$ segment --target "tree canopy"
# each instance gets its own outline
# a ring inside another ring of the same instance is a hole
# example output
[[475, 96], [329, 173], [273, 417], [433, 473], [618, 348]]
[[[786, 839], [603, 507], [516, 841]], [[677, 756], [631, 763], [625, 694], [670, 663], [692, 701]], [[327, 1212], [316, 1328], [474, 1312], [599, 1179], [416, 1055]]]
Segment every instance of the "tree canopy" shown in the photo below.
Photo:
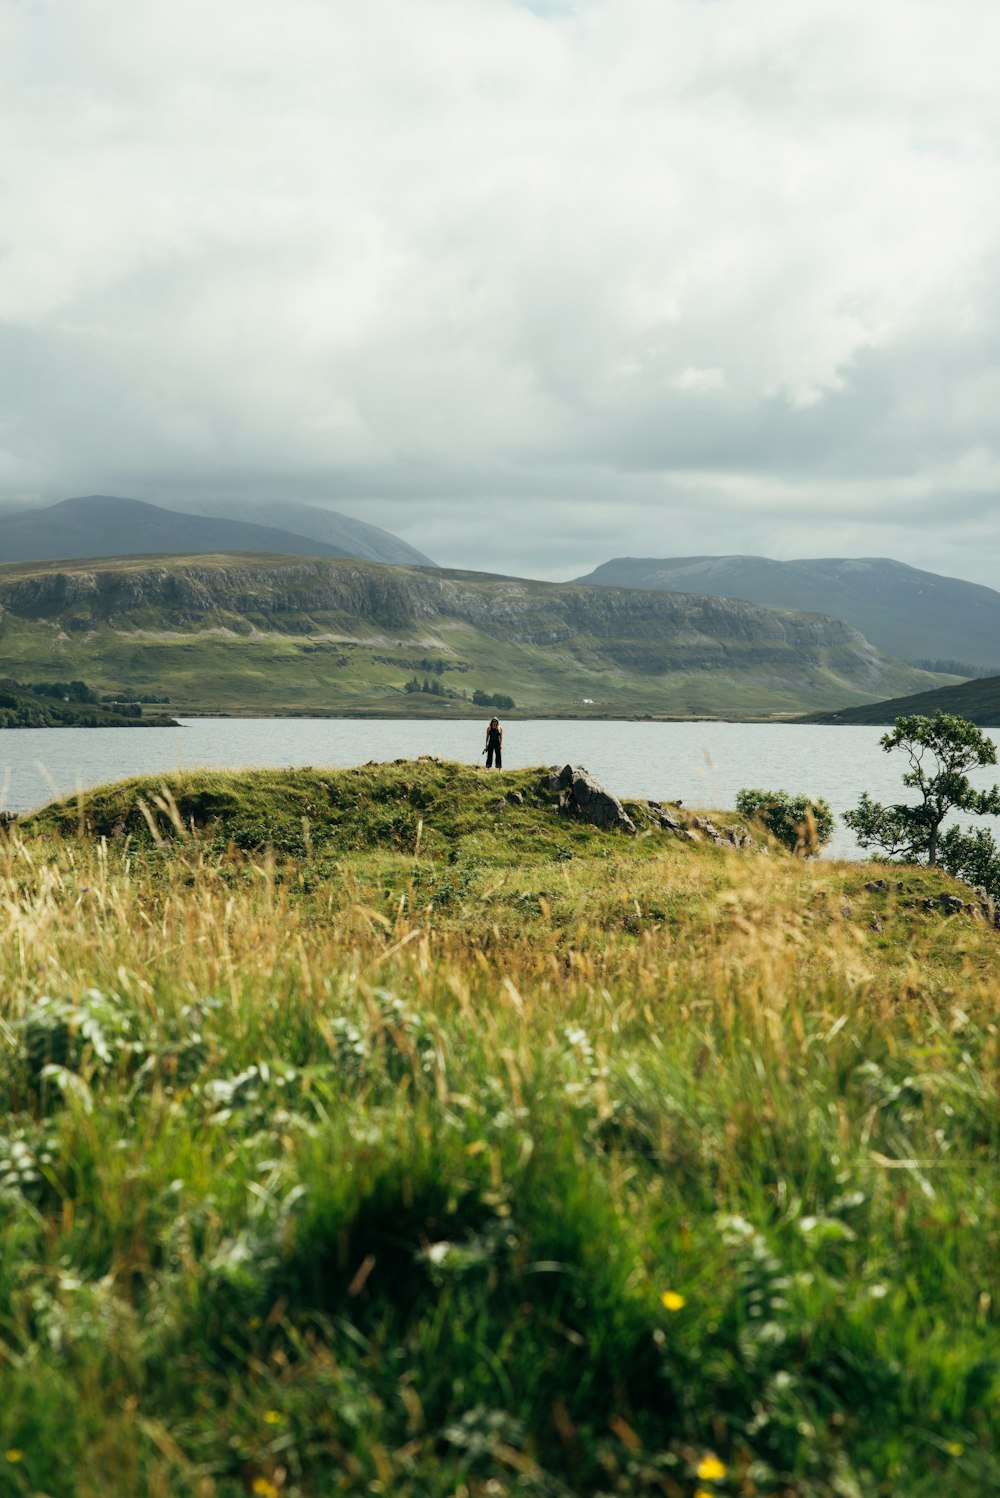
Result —
[[880, 739], [886, 753], [900, 747], [910, 763], [902, 778], [904, 786], [917, 792], [920, 800], [883, 805], [863, 793], [858, 806], [844, 814], [844, 821], [854, 832], [862, 848], [877, 848], [891, 858], [938, 864], [942, 847], [948, 852], [949, 844], [943, 842], [941, 827], [951, 811], [962, 811], [978, 815], [1000, 815], [1000, 785], [978, 791], [968, 778], [968, 771], [997, 763], [996, 746], [983, 730], [961, 717], [936, 711], [933, 716], [905, 715], [897, 718], [893, 729]]

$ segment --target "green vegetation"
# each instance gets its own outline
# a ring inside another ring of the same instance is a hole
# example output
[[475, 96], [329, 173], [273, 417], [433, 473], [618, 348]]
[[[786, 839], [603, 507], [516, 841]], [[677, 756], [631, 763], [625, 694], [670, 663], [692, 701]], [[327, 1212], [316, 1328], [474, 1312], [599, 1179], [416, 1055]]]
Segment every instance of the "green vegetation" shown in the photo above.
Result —
[[488, 694], [478, 689], [473, 692], [472, 700], [477, 706], [495, 708], [502, 711], [512, 711], [516, 706], [514, 699], [508, 695], [502, 693]]
[[829, 840], [833, 830], [833, 816], [830, 806], [824, 799], [800, 795], [794, 796], [784, 791], [767, 791], [745, 788], [736, 793], [736, 810], [741, 815], [761, 822], [782, 845], [793, 853], [815, 856]]
[[175, 721], [163, 715], [144, 716], [139, 701], [105, 703], [95, 691], [80, 680], [23, 684], [9, 678], [0, 681], [0, 728], [142, 726], [171, 726]]
[[881, 656], [844, 625], [812, 615], [777, 613], [744, 602], [635, 590], [581, 587], [363, 562], [229, 555], [0, 566], [0, 670], [23, 679], [83, 677], [103, 694], [165, 692], [177, 712], [413, 714], [476, 715], [480, 708], [461, 699], [473, 684], [486, 695], [502, 694], [529, 714], [759, 717], [858, 702], [935, 685], [935, 678]]
[[891, 858], [938, 863], [942, 824], [953, 810], [980, 815], [1000, 815], [1000, 785], [978, 792], [967, 777], [968, 770], [997, 764], [997, 750], [991, 739], [973, 724], [961, 718], [936, 711], [932, 717], [912, 715], [898, 717], [892, 731], [882, 736], [880, 743], [886, 753], [901, 747], [911, 767], [901, 776], [904, 786], [919, 793], [919, 802], [884, 806], [863, 793], [857, 808], [844, 814], [845, 823], [853, 830], [862, 848], [877, 848]]
[[934, 868], [905, 868], [891, 884], [870, 869], [716, 845], [662, 828], [655, 808], [627, 802], [638, 835], [603, 832], [561, 815], [545, 770], [486, 774], [423, 760], [344, 771], [201, 773], [106, 787], [27, 818], [0, 847], [0, 1492], [61, 1498], [303, 1498], [381, 1493], [397, 1498], [596, 1498], [601, 1495], [923, 1498], [992, 1491], [1000, 1480], [997, 933], [965, 889]]
[[899, 716], [930, 715], [938, 711], [964, 718], [982, 727], [1000, 727], [1000, 675], [933, 689], [868, 705], [846, 706], [837, 711], [811, 714], [803, 721], [827, 724], [892, 724]]

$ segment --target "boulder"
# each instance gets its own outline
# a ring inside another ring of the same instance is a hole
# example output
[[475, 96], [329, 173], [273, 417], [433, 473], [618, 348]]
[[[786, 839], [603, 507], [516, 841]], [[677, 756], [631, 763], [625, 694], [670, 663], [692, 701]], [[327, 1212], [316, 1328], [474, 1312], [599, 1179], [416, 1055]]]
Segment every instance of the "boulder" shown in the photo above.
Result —
[[555, 778], [561, 793], [559, 807], [564, 813], [575, 816], [600, 828], [617, 828], [631, 835], [635, 834], [636, 828], [619, 800], [581, 766], [565, 765], [558, 776], [549, 776], [549, 785]]

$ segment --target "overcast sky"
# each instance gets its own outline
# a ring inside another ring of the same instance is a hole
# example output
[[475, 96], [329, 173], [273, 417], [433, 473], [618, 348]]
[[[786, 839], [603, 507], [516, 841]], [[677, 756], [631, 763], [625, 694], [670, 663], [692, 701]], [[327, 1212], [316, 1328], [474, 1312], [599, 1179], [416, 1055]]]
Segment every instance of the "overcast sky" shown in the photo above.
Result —
[[775, 556], [882, 555], [1000, 587], [1000, 7], [995, 0], [207, 0], [0, 0], [0, 500], [53, 500], [97, 490], [156, 500], [244, 496], [319, 501], [392, 530], [445, 564], [568, 578], [612, 556], [750, 552]]

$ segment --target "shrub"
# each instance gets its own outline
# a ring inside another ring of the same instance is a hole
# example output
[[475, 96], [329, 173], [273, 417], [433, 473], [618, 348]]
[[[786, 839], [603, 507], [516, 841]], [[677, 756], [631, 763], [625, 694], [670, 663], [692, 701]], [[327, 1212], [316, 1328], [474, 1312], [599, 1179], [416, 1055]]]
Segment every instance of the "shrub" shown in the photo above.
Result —
[[829, 840], [833, 830], [833, 816], [830, 806], [824, 799], [801, 795], [794, 795], [782, 790], [772, 791], [744, 788], [737, 793], [736, 810], [743, 816], [757, 819], [783, 844], [793, 852], [805, 856], [815, 856]]

